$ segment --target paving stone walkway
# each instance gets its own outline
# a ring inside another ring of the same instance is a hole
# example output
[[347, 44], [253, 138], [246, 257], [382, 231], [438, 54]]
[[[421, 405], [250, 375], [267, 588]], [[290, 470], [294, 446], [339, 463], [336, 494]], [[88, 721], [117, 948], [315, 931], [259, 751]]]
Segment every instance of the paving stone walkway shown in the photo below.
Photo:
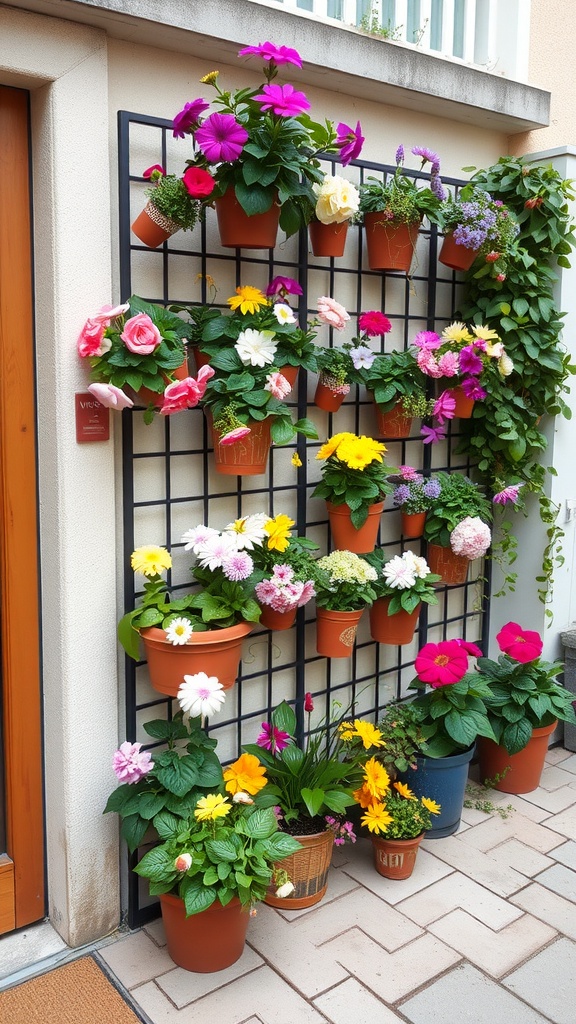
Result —
[[327, 894], [319, 906], [299, 913], [261, 906], [249, 926], [247, 947], [240, 960], [227, 970], [211, 975], [192, 974], [174, 966], [167, 953], [160, 920], [101, 949], [99, 954], [152, 1024], [401, 1024], [576, 1024], [576, 754], [556, 747], [550, 751], [539, 789], [520, 798], [476, 787], [468, 802], [490, 801], [495, 809], [465, 808], [460, 829], [454, 836], [422, 843], [411, 879], [392, 882], [375, 873], [369, 840], [336, 851]]

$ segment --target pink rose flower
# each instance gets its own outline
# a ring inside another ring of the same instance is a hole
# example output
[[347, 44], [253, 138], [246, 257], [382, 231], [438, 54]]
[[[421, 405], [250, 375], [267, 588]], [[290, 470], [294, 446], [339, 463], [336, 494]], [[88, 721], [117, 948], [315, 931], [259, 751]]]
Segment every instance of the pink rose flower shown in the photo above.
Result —
[[323, 296], [318, 298], [317, 305], [318, 315], [321, 321], [338, 330], [342, 330], [350, 317], [343, 306], [330, 297]]
[[199, 370], [197, 380], [190, 376], [181, 381], [177, 380], [168, 385], [164, 392], [163, 403], [160, 411], [161, 415], [169, 415], [187, 408], [194, 408], [204, 396], [208, 381], [214, 374], [214, 369], [210, 366], [204, 366]]
[[121, 334], [121, 338], [130, 352], [143, 356], [151, 354], [162, 344], [162, 336], [147, 313], [139, 313], [127, 321]]
[[119, 410], [133, 407], [133, 401], [119, 388], [108, 383], [93, 383], [87, 389], [103, 406], [114, 409]]
[[112, 320], [124, 314], [129, 308], [129, 304], [127, 301], [126, 303], [120, 304], [114, 307], [107, 305], [102, 306], [100, 312], [91, 317], [91, 321], [102, 323], [106, 328], [110, 324]]
[[111, 340], [104, 337], [105, 325], [95, 318], [91, 318], [86, 321], [78, 338], [77, 345], [77, 349], [80, 356], [84, 358], [89, 357], [101, 356], [111, 348]]

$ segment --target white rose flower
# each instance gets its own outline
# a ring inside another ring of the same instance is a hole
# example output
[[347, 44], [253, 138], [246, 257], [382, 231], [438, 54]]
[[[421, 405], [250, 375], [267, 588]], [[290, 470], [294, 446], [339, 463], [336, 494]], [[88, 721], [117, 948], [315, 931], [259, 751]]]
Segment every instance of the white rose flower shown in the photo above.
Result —
[[339, 176], [327, 175], [321, 185], [313, 187], [317, 195], [317, 201], [315, 212], [317, 219], [324, 224], [341, 223], [349, 219], [357, 213], [359, 208], [359, 192], [352, 183]]

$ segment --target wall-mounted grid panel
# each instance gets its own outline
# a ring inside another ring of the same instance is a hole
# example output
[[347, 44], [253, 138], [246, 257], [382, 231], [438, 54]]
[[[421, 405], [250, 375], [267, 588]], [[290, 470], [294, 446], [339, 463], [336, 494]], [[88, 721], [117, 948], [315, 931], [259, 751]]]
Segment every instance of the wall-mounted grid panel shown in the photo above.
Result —
[[[454, 273], [436, 262], [438, 236], [434, 227], [421, 228], [410, 276], [367, 270], [362, 227], [350, 225], [344, 258], [336, 260], [311, 256], [306, 233], [280, 242], [274, 251], [226, 250], [220, 246], [213, 210], [192, 232], [179, 232], [157, 250], [149, 250], [130, 234], [130, 225], [145, 201], [142, 169], [155, 163], [179, 172], [187, 155], [184, 143], [173, 140], [169, 121], [123, 112], [119, 114], [120, 264], [122, 302], [134, 293], [161, 305], [206, 303], [213, 298], [212, 280], [217, 288], [214, 303], [223, 310], [236, 286], [250, 284], [263, 290], [276, 274], [296, 278], [304, 290], [297, 309], [301, 324], [315, 316], [317, 297], [330, 295], [345, 306], [352, 320], [341, 334], [320, 326], [317, 343], [336, 346], [356, 334], [357, 317], [363, 310], [383, 310], [392, 322], [392, 331], [382, 340], [382, 352], [406, 348], [419, 330], [442, 330], [458, 307], [458, 288]], [[123, 411], [124, 608], [132, 608], [139, 597], [129, 555], [136, 546], [153, 543], [168, 546], [174, 561], [168, 582], [184, 591], [190, 589], [190, 557], [180, 541], [184, 531], [201, 522], [220, 529], [237, 517], [259, 511], [288, 514], [297, 523], [294, 532], [314, 539], [322, 555], [331, 549], [325, 502], [311, 496], [321, 472], [315, 455], [326, 437], [343, 430], [374, 436], [374, 407], [363, 388], [353, 387], [337, 414], [326, 414], [312, 405], [316, 379], [302, 370], [289, 401], [299, 416], [308, 415], [317, 425], [319, 441], [303, 439], [272, 449], [266, 475], [250, 477], [221, 476], [215, 472], [206, 420], [200, 407], [144, 425], [141, 410]], [[302, 697], [312, 691], [318, 716], [330, 711], [334, 701], [374, 720], [391, 699], [406, 696], [417, 650], [424, 642], [459, 637], [481, 642], [487, 631], [488, 566], [472, 562], [467, 583], [459, 587], [438, 587], [438, 605], [423, 608], [417, 635], [411, 644], [398, 648], [371, 641], [367, 613], [360, 624], [356, 645], [350, 659], [327, 659], [316, 654], [314, 602], [299, 611], [295, 627], [274, 634], [258, 626], [244, 642], [240, 678], [228, 695], [223, 712], [210, 724], [223, 760], [236, 758], [242, 743], [255, 741], [262, 720], [284, 698], [295, 702], [302, 730]], [[423, 446], [417, 423], [409, 440], [387, 442], [387, 465], [410, 464], [426, 472], [442, 469], [467, 472], [467, 460], [456, 454], [458, 421], [454, 421], [446, 443]], [[128, 739], [146, 742], [143, 722], [172, 714], [171, 703], [150, 688], [145, 664], [126, 660], [126, 714]], [[399, 513], [387, 499], [378, 540], [391, 556], [408, 548], [425, 554], [423, 541], [401, 542]], [[130, 872], [130, 924], [136, 926], [157, 913], [134, 874]], [[344, 175], [359, 184], [369, 176], [388, 177], [395, 168], [359, 159], [347, 167]], [[462, 182], [448, 178], [446, 184], [456, 191]], [[303, 465], [297, 469], [291, 462], [296, 451]], [[335, 174], [339, 169], [328, 159], [325, 164]]]

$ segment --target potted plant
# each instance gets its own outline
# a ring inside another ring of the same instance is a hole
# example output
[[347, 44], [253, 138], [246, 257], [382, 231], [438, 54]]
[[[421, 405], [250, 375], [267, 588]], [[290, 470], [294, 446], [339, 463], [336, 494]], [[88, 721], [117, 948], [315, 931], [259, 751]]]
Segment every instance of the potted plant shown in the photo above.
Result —
[[480, 775], [493, 787], [504, 792], [520, 794], [533, 791], [539, 784], [549, 740], [559, 720], [576, 724], [573, 695], [559, 683], [558, 677], [563, 671], [563, 663], [550, 663], [541, 658], [543, 643], [537, 631], [526, 630], [514, 622], [508, 622], [496, 636], [501, 653], [497, 661], [482, 657], [478, 659], [477, 667], [482, 680], [489, 685], [491, 693], [486, 699], [489, 720], [494, 734], [494, 740], [486, 739], [479, 742]]
[[154, 183], [146, 192], [149, 201], [132, 225], [133, 233], [149, 247], [155, 248], [179, 230], [191, 230], [204, 214], [205, 206], [204, 200], [211, 194], [215, 186], [214, 180], [208, 172], [198, 168], [190, 168], [180, 177], [174, 174], [167, 174], [159, 164], [143, 171], [143, 177]]
[[483, 493], [481, 488], [467, 477], [459, 473], [438, 472], [435, 476], [441, 487], [440, 494], [427, 514], [424, 530], [424, 537], [428, 543], [427, 559], [432, 571], [438, 573], [446, 585], [463, 584], [467, 576], [469, 562], [484, 555], [491, 543], [491, 533], [489, 525], [492, 519], [492, 505]]
[[370, 629], [372, 638], [380, 643], [403, 645], [412, 641], [417, 624], [422, 602], [429, 604], [438, 604], [434, 588], [440, 577], [431, 571], [425, 559], [408, 550], [391, 558], [380, 548], [365, 556], [366, 560], [375, 568], [378, 574], [374, 587], [377, 597], [370, 609]]
[[412, 539], [422, 536], [427, 514], [441, 494], [441, 482], [433, 475], [425, 477], [413, 467], [403, 464], [399, 469], [398, 475], [392, 478], [397, 483], [393, 493], [393, 502], [395, 507], [400, 509], [401, 515], [401, 531], [404, 539]]
[[340, 407], [344, 398], [350, 391], [350, 381], [352, 376], [353, 364], [350, 352], [345, 348], [315, 346], [315, 368], [318, 375], [318, 380], [314, 396], [314, 404], [323, 411], [336, 412]]
[[358, 190], [351, 182], [339, 175], [330, 175], [326, 174], [321, 182], [312, 186], [317, 200], [311, 214], [308, 226], [313, 255], [323, 257], [338, 257], [344, 254], [348, 225], [358, 213], [360, 196]]
[[349, 550], [337, 550], [317, 561], [319, 575], [316, 581], [317, 637], [317, 653], [327, 657], [349, 657], [355, 642], [357, 627], [365, 607], [371, 604], [377, 596], [373, 585], [377, 578], [377, 572], [367, 561]]
[[431, 163], [431, 177], [429, 185], [419, 187], [417, 176], [409, 176], [404, 169], [404, 149], [401, 144], [396, 151], [396, 170], [388, 180], [381, 181], [369, 176], [364, 184], [360, 186], [360, 211], [363, 215], [367, 241], [369, 266], [373, 270], [392, 270], [409, 271], [421, 222], [424, 215], [434, 220], [441, 200], [445, 195], [439, 175], [440, 167], [438, 155], [424, 147], [413, 147], [412, 153], [421, 158], [421, 169], [427, 163]]
[[377, 724], [382, 740], [382, 746], [378, 749], [377, 757], [392, 779], [397, 779], [400, 773], [405, 773], [416, 768], [416, 756], [421, 752], [425, 739], [420, 721], [420, 716], [413, 700], [393, 700], [385, 707], [384, 714]]
[[491, 194], [473, 183], [469, 183], [455, 196], [447, 196], [442, 202], [438, 210], [438, 221], [445, 235], [439, 257], [439, 261], [453, 269], [467, 271], [476, 260], [483, 261], [483, 276], [490, 275], [498, 281], [505, 279], [509, 261], [513, 257], [515, 240], [519, 232], [519, 225], [501, 200], [492, 198]]
[[372, 550], [376, 541], [385, 495], [393, 490], [387, 479], [387, 469], [382, 458], [387, 449], [383, 443], [368, 437], [344, 432], [333, 435], [317, 452], [316, 459], [325, 461], [321, 469], [322, 479], [316, 486], [311, 496], [326, 499], [329, 516], [332, 539], [336, 547], [362, 554]]
[[255, 595], [262, 609], [260, 625], [273, 630], [285, 630], [293, 625], [296, 617], [297, 609], [308, 603], [315, 594], [316, 562], [311, 553], [319, 547], [308, 538], [287, 536], [285, 545], [269, 547], [269, 542], [274, 540], [277, 528], [283, 526], [288, 531], [295, 523], [286, 516], [281, 515], [270, 521], [274, 525], [271, 536], [260, 546], [254, 549], [253, 556], [256, 567], [261, 571], [263, 578], [255, 585]]
[[388, 354], [379, 354], [370, 362], [366, 362], [357, 372], [357, 382], [365, 385], [372, 396], [375, 404], [377, 436], [387, 438], [406, 438], [410, 436], [413, 419], [429, 415], [433, 407], [433, 402], [426, 397], [426, 377], [417, 365], [414, 351], [408, 349], [403, 351], [395, 351]]
[[136, 296], [131, 296], [127, 302], [115, 307], [105, 307], [86, 321], [78, 338], [77, 349], [80, 356], [90, 362], [92, 382], [88, 390], [104, 405], [115, 409], [132, 408], [137, 401], [145, 406], [144, 421], [150, 424], [157, 409], [164, 415], [196, 406], [204, 394], [207, 382], [213, 372], [208, 367], [194, 379], [188, 375], [186, 348], [185, 344], [189, 331], [183, 320], [164, 308], [147, 302]]
[[349, 723], [342, 714], [332, 720], [324, 719], [316, 728], [311, 729], [311, 716], [315, 706], [310, 692], [305, 697], [303, 709], [307, 716], [306, 739], [300, 746], [296, 739], [296, 716], [293, 708], [284, 700], [273, 712], [270, 722], [265, 722], [255, 744], [248, 744], [243, 749], [260, 760], [268, 778], [268, 786], [256, 797], [259, 804], [274, 805], [282, 831], [297, 838], [304, 849], [298, 851], [281, 866], [288, 872], [295, 890], [284, 899], [271, 891], [265, 900], [273, 906], [300, 909], [314, 905], [321, 900], [326, 890], [328, 873], [334, 844], [348, 838], [353, 842], [355, 838], [351, 826], [342, 821], [347, 808], [354, 803], [353, 793], [361, 783], [363, 766], [371, 749], [380, 746], [380, 734], [372, 724], [359, 718]]
[[[363, 141], [359, 124], [354, 131], [341, 123], [336, 131], [330, 122], [319, 123], [312, 120], [307, 112], [311, 106], [304, 93], [289, 84], [279, 85], [274, 82], [280, 67], [290, 64], [301, 68], [302, 62], [297, 50], [268, 43], [240, 49], [239, 56], [263, 58], [265, 82], [252, 89], [244, 88], [233, 92], [219, 87], [217, 70], [210, 72], [201, 81], [215, 89], [214, 112], [204, 116], [209, 104], [202, 98], [189, 102], [174, 119], [174, 135], [191, 136], [195, 152], [188, 165], [209, 170], [216, 182], [215, 201], [222, 244], [227, 247], [269, 248], [274, 246], [278, 223], [289, 236], [307, 224], [306, 210], [317, 201], [312, 186], [322, 183], [319, 154], [340, 152], [343, 163], [359, 152]], [[262, 216], [264, 220], [262, 231], [258, 222]]]

